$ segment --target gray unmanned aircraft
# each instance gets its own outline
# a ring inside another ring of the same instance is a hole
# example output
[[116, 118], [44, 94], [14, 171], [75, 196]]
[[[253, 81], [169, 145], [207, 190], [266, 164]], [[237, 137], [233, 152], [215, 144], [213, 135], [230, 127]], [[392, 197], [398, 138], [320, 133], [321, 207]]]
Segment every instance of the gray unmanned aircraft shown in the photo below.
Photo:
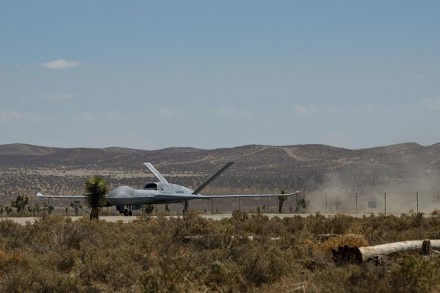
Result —
[[[195, 190], [180, 185], [169, 183], [151, 163], [144, 163], [147, 167], [155, 176], [160, 181], [156, 182], [149, 182], [144, 185], [143, 189], [137, 189], [127, 186], [119, 186], [112, 190], [106, 195], [108, 206], [116, 206], [117, 210], [127, 216], [132, 214], [132, 210], [140, 210], [144, 204], [159, 204], [182, 203], [184, 207], [184, 213], [188, 208], [188, 204], [189, 200], [198, 199], [238, 198], [251, 197], [268, 197], [291, 196], [300, 192], [298, 191], [293, 193], [283, 194], [258, 194], [236, 195], [203, 195], [199, 193], [210, 183], [223, 173], [227, 169], [235, 162], [229, 162]], [[43, 198], [85, 198], [85, 195], [44, 195], [38, 192], [36, 196]]]

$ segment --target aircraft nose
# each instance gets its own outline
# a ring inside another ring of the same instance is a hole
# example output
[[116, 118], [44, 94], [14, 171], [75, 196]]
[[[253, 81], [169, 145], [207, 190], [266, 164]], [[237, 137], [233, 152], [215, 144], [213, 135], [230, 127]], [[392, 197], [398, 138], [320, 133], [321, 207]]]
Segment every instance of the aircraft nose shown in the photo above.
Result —
[[133, 196], [134, 190], [134, 189], [128, 186], [121, 186], [112, 190], [108, 195], [108, 199], [127, 198]]

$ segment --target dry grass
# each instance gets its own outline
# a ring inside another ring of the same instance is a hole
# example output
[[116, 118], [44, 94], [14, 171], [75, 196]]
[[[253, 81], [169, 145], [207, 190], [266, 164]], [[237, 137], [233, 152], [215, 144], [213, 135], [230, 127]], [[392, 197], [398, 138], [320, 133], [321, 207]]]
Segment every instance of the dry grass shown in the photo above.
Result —
[[[270, 219], [262, 215], [251, 216], [237, 211], [232, 218], [218, 221], [204, 219], [191, 212], [181, 218], [167, 218], [160, 216], [155, 219], [144, 218], [131, 224], [96, 222], [91, 222], [86, 219], [74, 222], [61, 217], [51, 216], [32, 225], [21, 226], [8, 221], [0, 221], [0, 290], [10, 292], [90, 292], [107, 291], [130, 292], [210, 292], [215, 291], [244, 292], [248, 291], [265, 292], [385, 292], [389, 291], [426, 292], [439, 290], [440, 282], [435, 276], [440, 273], [440, 260], [436, 258], [424, 258], [416, 253], [403, 254], [391, 256], [382, 267], [369, 264], [336, 267], [329, 253], [330, 249], [341, 245], [358, 246], [404, 240], [439, 237], [438, 228], [440, 219], [414, 215], [400, 218], [390, 217], [369, 217], [358, 219], [342, 216], [328, 219], [318, 215], [305, 218]], [[316, 234], [334, 233], [339, 235], [323, 240], [317, 239]], [[254, 236], [252, 241], [248, 236]]]
[[321, 254], [329, 257], [332, 253], [332, 249], [336, 249], [341, 246], [357, 247], [368, 246], [368, 242], [363, 235], [349, 234], [345, 234], [343, 235], [335, 235], [334, 237], [330, 237], [326, 240], [322, 242], [319, 242], [314, 239], [305, 239], [305, 246], [313, 251], [313, 254]]

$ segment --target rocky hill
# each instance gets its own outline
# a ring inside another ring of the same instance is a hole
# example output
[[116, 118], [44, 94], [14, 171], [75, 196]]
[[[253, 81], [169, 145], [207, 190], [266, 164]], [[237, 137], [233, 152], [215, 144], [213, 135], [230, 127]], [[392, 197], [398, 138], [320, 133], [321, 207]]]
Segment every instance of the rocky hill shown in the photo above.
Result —
[[407, 143], [390, 146], [353, 150], [323, 145], [303, 145], [281, 146], [249, 145], [231, 148], [223, 148], [208, 150], [189, 148], [169, 148], [151, 151], [122, 148], [56, 148], [18, 144], [0, 145], [0, 200], [8, 203], [10, 198], [22, 193], [33, 194], [40, 189], [48, 193], [81, 193], [84, 179], [93, 174], [104, 175], [113, 187], [123, 184], [139, 187], [146, 181], [155, 180], [142, 163], [151, 161], [161, 173], [172, 182], [195, 188], [227, 162], [234, 161], [235, 165], [206, 189], [205, 193], [233, 192], [278, 192], [282, 189], [289, 191], [296, 190], [313, 190], [338, 187], [342, 189], [363, 190], [374, 188], [410, 189], [415, 188], [426, 190], [440, 190], [440, 144], [422, 146], [415, 143]]

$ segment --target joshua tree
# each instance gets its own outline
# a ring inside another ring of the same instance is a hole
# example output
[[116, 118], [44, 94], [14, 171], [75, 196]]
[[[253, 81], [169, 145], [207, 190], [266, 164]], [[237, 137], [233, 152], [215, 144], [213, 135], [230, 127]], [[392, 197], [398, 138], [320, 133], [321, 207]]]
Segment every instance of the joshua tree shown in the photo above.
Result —
[[35, 212], [38, 216], [40, 213], [41, 209], [38, 201], [37, 201], [34, 206], [33, 209], [35, 215]]
[[105, 195], [107, 192], [107, 183], [102, 177], [98, 176], [92, 176], [86, 181], [85, 185], [85, 189], [86, 201], [91, 210], [90, 216], [90, 220], [94, 219], [99, 220], [99, 207], [105, 206], [107, 201]]
[[30, 213], [34, 216], [39, 215], [40, 211], [40, 209], [38, 201], [32, 206], [28, 206], [27, 208], [29, 212]]
[[[282, 211], [283, 204], [285, 200], [287, 200], [288, 197], [286, 196], [278, 196], [279, 202], [279, 213], [283, 212]], [[284, 194], [287, 193], [283, 190], [281, 190], [280, 194]]]
[[18, 195], [16, 199], [16, 200], [11, 202], [11, 206], [16, 208], [17, 210], [17, 214], [19, 214], [26, 209], [26, 205], [28, 205], [29, 201], [28, 197]]
[[305, 198], [300, 198], [299, 200], [298, 198], [297, 205], [297, 211], [299, 211], [301, 207], [304, 209], [306, 209], [306, 202]]
[[70, 206], [74, 209], [75, 213], [75, 216], [78, 216], [78, 213], [79, 209], [82, 209], [82, 206], [79, 200], [74, 200], [76, 201], [72, 201], [70, 204]]
[[5, 210], [8, 217], [12, 211], [12, 208], [8, 206], [7, 207], [6, 205]]
[[54, 206], [53, 206], [48, 203], [44, 203], [43, 207], [43, 211], [47, 211], [49, 213], [47, 214], [51, 214], [54, 209]]

